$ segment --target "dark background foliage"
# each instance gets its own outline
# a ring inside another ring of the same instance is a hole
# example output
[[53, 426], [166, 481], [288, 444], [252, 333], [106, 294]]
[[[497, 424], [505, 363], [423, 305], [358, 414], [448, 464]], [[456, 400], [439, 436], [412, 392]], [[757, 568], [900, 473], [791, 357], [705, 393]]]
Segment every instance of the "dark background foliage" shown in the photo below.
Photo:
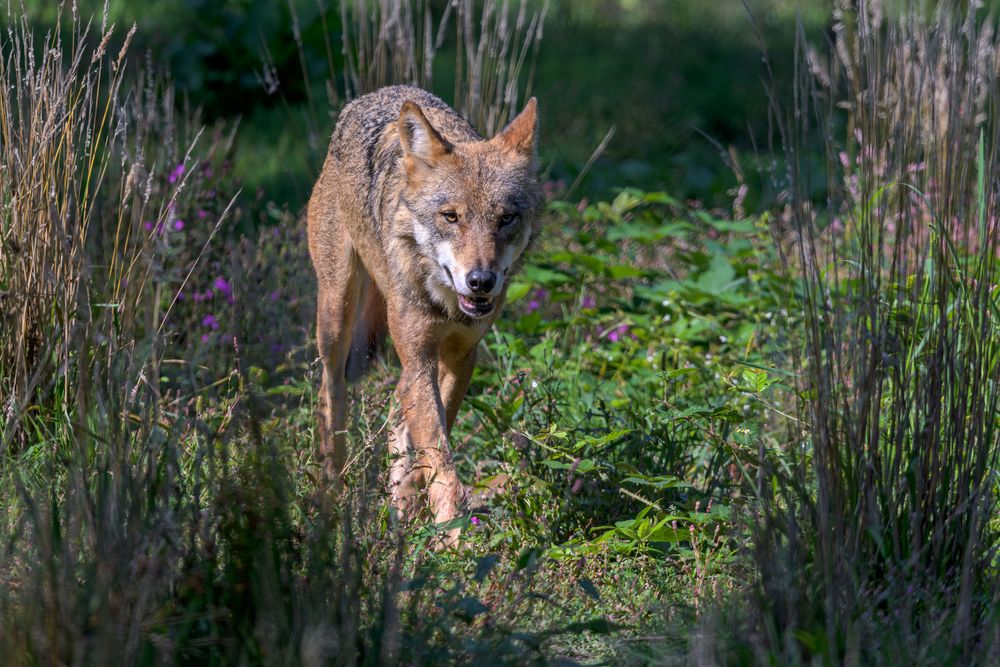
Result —
[[[763, 34], [748, 29], [747, 9], [739, 2], [704, 3], [687, 0], [557, 0], [551, 3], [535, 72], [534, 92], [540, 95], [543, 130], [542, 151], [550, 178], [570, 185], [613, 125], [616, 133], [590, 172], [582, 194], [607, 195], [624, 183], [646, 189], [665, 189], [679, 196], [724, 203], [736, 182], [732, 160], [751, 177], [768, 164], [772, 139], [762, 75], [760, 37], [773, 52], [790, 54], [797, 11], [810, 31], [821, 29], [825, 19], [819, 3], [798, 3], [785, 0], [754, 0], [747, 5]], [[343, 67], [340, 9], [332, 0], [109, 0], [108, 17], [122, 32], [135, 22], [138, 27], [133, 54], [148, 54], [148, 61], [174, 79], [182, 101], [202, 108], [205, 120], [241, 118], [241, 151], [236, 173], [251, 194], [261, 188], [268, 199], [302, 206], [321, 163], [339, 94]], [[450, 102], [454, 85], [454, 47], [446, 42], [435, 64], [434, 91]], [[29, 11], [39, 26], [53, 25], [59, 10], [48, 0], [28, 0]], [[80, 0], [79, 14], [101, 16], [103, 0]], [[778, 81], [790, 79], [792, 62], [782, 57], [774, 63]], [[435, 0], [430, 3], [435, 16], [440, 16], [446, 2]], [[134, 57], [134, 67], [148, 64]]]

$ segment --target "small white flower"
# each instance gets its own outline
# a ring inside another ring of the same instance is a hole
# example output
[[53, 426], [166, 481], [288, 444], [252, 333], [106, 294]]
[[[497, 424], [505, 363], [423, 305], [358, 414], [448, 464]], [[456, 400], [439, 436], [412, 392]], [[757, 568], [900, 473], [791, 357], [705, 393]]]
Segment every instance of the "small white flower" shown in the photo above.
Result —
[[670, 303], [669, 299], [665, 299], [661, 302], [662, 306], [667, 307], [671, 304]]
[[654, 359], [653, 355], [648, 353], [646, 357], [647, 363], [653, 363]]
[[721, 375], [717, 373], [714, 375], [714, 379], [717, 381], [721, 380]]
[[746, 413], [750, 411], [750, 406], [749, 404], [745, 404], [742, 408], [743, 412]]
[[719, 338], [720, 343], [722, 343], [724, 344], [728, 342], [728, 337], [724, 335], [720, 335]]
[[773, 318], [773, 314], [772, 312], [768, 312], [766, 313], [765, 314], [765, 319], [770, 320]]
[[666, 323], [671, 321], [671, 315], [669, 314], [665, 314], [662, 319], [662, 321]]
[[531, 382], [531, 386], [533, 389], [537, 389], [538, 387], [538, 383], [536, 380], [532, 380]]
[[705, 359], [706, 363], [710, 363], [712, 361], [713, 357], [714, 356], [710, 353], [709, 353], [705, 355]]
[[609, 362], [613, 361], [613, 357], [612, 355], [608, 355], [607, 359]]

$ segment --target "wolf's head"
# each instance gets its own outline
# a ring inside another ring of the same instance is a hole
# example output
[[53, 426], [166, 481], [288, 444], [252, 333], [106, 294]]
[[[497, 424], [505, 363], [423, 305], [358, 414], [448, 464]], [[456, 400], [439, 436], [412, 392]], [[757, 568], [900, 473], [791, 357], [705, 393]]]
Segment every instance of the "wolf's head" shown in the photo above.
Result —
[[398, 122], [399, 137], [404, 159], [406, 181], [401, 202], [407, 209], [413, 225], [413, 237], [431, 269], [426, 279], [427, 287], [433, 299], [452, 313], [460, 312], [471, 318], [482, 318], [491, 314], [522, 254], [530, 241], [541, 204], [541, 194], [537, 179], [537, 104], [533, 97], [521, 113], [493, 139], [452, 144], [437, 131], [417, 104], [408, 101], [403, 104]]

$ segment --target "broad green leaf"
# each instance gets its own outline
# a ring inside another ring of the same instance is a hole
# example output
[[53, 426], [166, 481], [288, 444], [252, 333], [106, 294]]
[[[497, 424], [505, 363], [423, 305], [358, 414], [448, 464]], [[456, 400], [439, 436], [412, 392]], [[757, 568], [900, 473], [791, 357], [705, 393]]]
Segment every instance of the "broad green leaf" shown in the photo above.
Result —
[[524, 297], [531, 291], [532, 287], [531, 283], [519, 282], [512, 282], [508, 288], [507, 293], [507, 302], [512, 303]]
[[708, 269], [698, 277], [696, 283], [699, 288], [711, 293], [720, 293], [734, 281], [735, 277], [735, 271], [727, 258], [721, 254], [714, 254], [712, 258]]

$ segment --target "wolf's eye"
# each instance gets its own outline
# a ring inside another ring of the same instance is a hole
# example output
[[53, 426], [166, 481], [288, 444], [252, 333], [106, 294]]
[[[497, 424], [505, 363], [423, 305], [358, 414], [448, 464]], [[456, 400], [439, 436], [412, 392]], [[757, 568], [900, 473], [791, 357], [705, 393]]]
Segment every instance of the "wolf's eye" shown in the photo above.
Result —
[[506, 213], [501, 216], [499, 221], [501, 227], [511, 224], [517, 218], [517, 214], [513, 213]]
[[458, 214], [454, 211], [448, 210], [440, 213], [441, 217], [446, 221], [450, 223], [457, 223], [458, 219]]

